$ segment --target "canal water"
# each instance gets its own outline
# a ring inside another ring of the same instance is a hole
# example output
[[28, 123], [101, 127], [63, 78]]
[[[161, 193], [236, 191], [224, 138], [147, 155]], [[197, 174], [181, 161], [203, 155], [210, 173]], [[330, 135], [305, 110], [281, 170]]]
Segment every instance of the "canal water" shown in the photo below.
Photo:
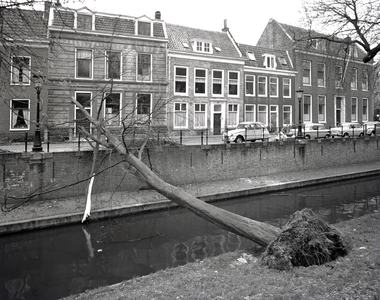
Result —
[[[35, 300], [56, 299], [104, 285], [110, 285], [125, 280], [155, 272], [161, 269], [175, 267], [239, 249], [254, 251], [258, 253], [262, 250], [260, 246], [236, 235], [225, 231], [183, 209], [179, 208], [92, 222], [84, 225], [76, 225], [52, 228], [4, 236], [0, 236], [0, 300]], [[380, 197], [380, 176], [366, 178], [288, 190], [232, 199], [213, 204], [225, 209], [247, 217], [281, 227], [292, 213], [305, 207], [310, 208], [322, 218], [331, 224], [363, 215], [379, 209]]]

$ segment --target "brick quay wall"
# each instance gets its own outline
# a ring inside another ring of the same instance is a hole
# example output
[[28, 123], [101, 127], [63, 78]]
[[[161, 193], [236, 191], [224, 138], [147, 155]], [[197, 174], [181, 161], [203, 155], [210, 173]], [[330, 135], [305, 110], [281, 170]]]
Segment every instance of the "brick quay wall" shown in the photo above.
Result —
[[[218, 180], [224, 180], [282, 173], [286, 176], [286, 172], [328, 168], [349, 164], [367, 163], [380, 160], [379, 137], [366, 137], [364, 138], [329, 139], [323, 140], [273, 142], [198, 146], [163, 146], [147, 149], [143, 156], [144, 162], [164, 180], [174, 185], [193, 184]], [[0, 197], [10, 203], [28, 199], [39, 200], [45, 200], [72, 197], [81, 197], [85, 195], [91, 170], [93, 155], [91, 150], [81, 152], [23, 153], [6, 153], [0, 154]], [[101, 152], [97, 170], [99, 174], [94, 181], [93, 193], [100, 193], [120, 191], [134, 191], [147, 187], [130, 166], [116, 153], [107, 150]]]

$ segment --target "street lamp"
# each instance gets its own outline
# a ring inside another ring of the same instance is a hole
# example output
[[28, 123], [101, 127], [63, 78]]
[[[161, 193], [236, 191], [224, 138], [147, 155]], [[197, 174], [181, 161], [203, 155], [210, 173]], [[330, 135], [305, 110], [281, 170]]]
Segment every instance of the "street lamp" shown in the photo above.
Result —
[[36, 126], [35, 132], [34, 143], [32, 148], [32, 152], [42, 152], [43, 150], [41, 142], [40, 123], [40, 93], [42, 89], [42, 86], [43, 80], [42, 76], [37, 75], [34, 82], [35, 88], [37, 92], [37, 107]]
[[303, 96], [303, 90], [300, 89], [296, 91], [296, 95], [298, 100], [299, 106], [299, 114], [298, 127], [297, 134], [296, 138], [298, 139], [302, 139], [303, 138], [302, 129], [302, 119], [301, 114], [302, 112], [301, 103]]

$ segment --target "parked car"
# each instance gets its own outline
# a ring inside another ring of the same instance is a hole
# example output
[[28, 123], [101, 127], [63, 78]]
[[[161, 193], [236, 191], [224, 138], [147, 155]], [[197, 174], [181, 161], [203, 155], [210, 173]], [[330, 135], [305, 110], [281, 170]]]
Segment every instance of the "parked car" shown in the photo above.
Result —
[[[306, 123], [302, 125], [302, 136], [306, 139], [328, 138], [332, 137], [331, 136], [331, 133], [329, 129], [324, 126], [324, 124], [316, 123]], [[297, 137], [298, 127], [294, 125], [291, 127], [284, 127], [284, 129], [280, 132], [278, 140], [280, 140], [289, 138], [293, 138]]]
[[364, 127], [360, 124], [356, 122], [348, 122], [344, 123], [340, 123], [337, 127], [331, 128], [331, 133], [332, 137], [338, 136], [343, 137], [353, 137], [364, 136]]
[[364, 123], [364, 126], [366, 126], [366, 131], [367, 135], [371, 135], [380, 134], [380, 122], [378, 121], [369, 121]]
[[270, 137], [269, 132], [267, 128], [264, 123], [258, 122], [241, 122], [236, 129], [225, 132], [223, 138], [228, 143], [230, 142], [241, 143], [245, 141], [255, 141], [259, 140], [264, 141], [268, 141]]

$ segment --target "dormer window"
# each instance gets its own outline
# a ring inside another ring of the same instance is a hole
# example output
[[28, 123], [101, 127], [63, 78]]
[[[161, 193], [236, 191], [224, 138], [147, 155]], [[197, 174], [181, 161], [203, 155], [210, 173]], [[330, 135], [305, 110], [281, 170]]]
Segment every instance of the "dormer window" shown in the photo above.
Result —
[[264, 59], [264, 65], [266, 68], [275, 69], [277, 66], [276, 62], [275, 57], [274, 55], [265, 54], [263, 55]]
[[150, 22], [146, 22], [138, 21], [138, 35], [151, 36], [151, 24]]
[[78, 12], [77, 17], [77, 29], [86, 30], [92, 30], [92, 15], [88, 14], [79, 14]]
[[200, 52], [212, 54], [213, 50], [212, 45], [210, 42], [205, 41], [193, 40], [192, 43], [193, 51], [198, 52]]

